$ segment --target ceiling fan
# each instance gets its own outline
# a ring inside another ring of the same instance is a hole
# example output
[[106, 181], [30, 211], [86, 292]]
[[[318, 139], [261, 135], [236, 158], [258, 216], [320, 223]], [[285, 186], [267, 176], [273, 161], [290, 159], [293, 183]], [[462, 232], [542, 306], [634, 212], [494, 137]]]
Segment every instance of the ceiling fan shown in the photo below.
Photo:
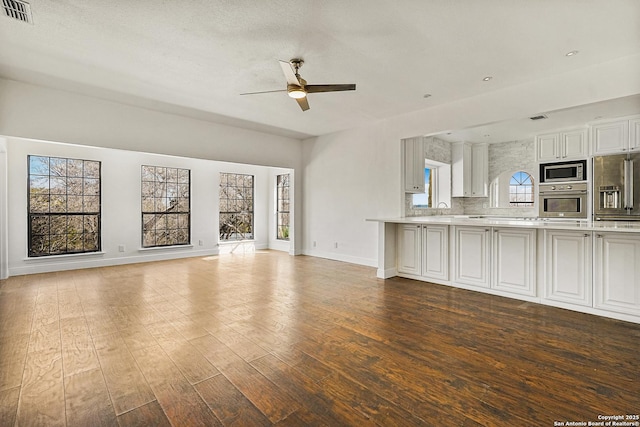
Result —
[[306, 94], [313, 93], [356, 90], [356, 84], [332, 84], [310, 85], [299, 75], [299, 70], [305, 61], [299, 58], [294, 58], [289, 61], [279, 61], [287, 82], [287, 89], [246, 93], [240, 95], [247, 95], [267, 93], [280, 92], [286, 91], [290, 97], [295, 99], [303, 111], [310, 109]]

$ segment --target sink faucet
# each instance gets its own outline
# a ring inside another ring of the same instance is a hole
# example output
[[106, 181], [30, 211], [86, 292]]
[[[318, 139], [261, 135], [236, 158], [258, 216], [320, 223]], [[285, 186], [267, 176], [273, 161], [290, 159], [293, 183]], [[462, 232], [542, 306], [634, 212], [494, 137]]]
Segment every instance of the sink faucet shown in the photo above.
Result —
[[449, 208], [449, 207], [446, 202], [442, 201], [438, 203], [436, 209], [438, 209], [438, 215], [442, 215], [442, 209], [439, 208], [441, 207], [439, 206], [444, 205], [444, 208]]

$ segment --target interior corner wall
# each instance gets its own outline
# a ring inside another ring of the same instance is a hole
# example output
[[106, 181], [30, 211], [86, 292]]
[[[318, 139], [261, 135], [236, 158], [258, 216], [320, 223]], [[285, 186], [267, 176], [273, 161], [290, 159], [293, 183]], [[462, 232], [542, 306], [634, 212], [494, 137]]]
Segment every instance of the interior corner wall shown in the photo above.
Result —
[[400, 216], [404, 196], [401, 186], [401, 139], [460, 129], [503, 120], [526, 117], [531, 115], [640, 93], [640, 55], [634, 55], [609, 62], [527, 83], [411, 113], [375, 122], [367, 126], [305, 140], [303, 151], [303, 203], [304, 217], [302, 251], [307, 254], [368, 265], [377, 265], [377, 224], [365, 220], [369, 218], [384, 218]]
[[9, 276], [8, 263], [9, 246], [8, 233], [8, 221], [7, 190], [8, 167], [7, 144], [6, 138], [0, 137], [0, 280], [5, 279]]
[[[8, 165], [8, 223], [12, 224], [8, 231], [8, 276], [17, 275], [175, 258], [212, 255], [241, 246], [240, 250], [250, 246], [250, 250], [267, 249], [269, 230], [268, 220], [270, 189], [270, 168], [258, 166], [135, 152], [47, 142], [8, 137], [6, 141]], [[102, 249], [100, 253], [27, 258], [27, 155], [36, 155], [96, 160], [101, 162], [101, 221]], [[141, 219], [141, 165], [161, 166], [190, 169], [191, 176], [191, 245], [148, 249], [141, 249], [142, 228]], [[250, 174], [254, 176], [254, 239], [251, 243], [238, 245], [234, 242], [219, 242], [217, 230], [219, 206], [218, 200], [220, 172]]]
[[[0, 135], [4, 135], [29, 139], [117, 149], [143, 153], [151, 153], [227, 162], [238, 164], [255, 165], [292, 169], [296, 177], [294, 222], [298, 225], [303, 223], [301, 204], [302, 178], [302, 142], [296, 139], [259, 132], [134, 106], [37, 85], [0, 78]], [[295, 254], [301, 253], [302, 233], [295, 233], [292, 241]]]

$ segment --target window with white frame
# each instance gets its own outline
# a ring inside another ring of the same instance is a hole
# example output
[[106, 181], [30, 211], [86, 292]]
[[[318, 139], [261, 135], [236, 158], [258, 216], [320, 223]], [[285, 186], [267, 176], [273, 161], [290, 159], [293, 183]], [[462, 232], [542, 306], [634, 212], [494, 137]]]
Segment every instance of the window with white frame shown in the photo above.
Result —
[[220, 205], [219, 220], [219, 237], [220, 241], [232, 241], [254, 239], [254, 179], [253, 175], [229, 173], [220, 173], [219, 200]]
[[100, 161], [29, 155], [28, 160], [28, 253], [29, 257], [95, 252], [101, 249], [100, 225], [101, 221], [101, 165]]
[[276, 204], [277, 240], [289, 240], [290, 208], [290, 174], [282, 174], [276, 176]]
[[190, 241], [190, 170], [175, 168], [143, 165], [141, 174], [142, 248], [180, 245], [188, 245]]
[[509, 202], [510, 206], [521, 207], [530, 207], [534, 206], [533, 193], [533, 178], [527, 172], [519, 171], [512, 175], [509, 184]]
[[425, 180], [425, 193], [417, 194], [412, 194], [412, 208], [417, 209], [424, 209], [442, 207], [450, 207], [451, 192], [450, 190], [451, 180], [450, 176], [451, 167], [447, 164], [427, 159], [425, 162], [425, 170], [424, 174]]

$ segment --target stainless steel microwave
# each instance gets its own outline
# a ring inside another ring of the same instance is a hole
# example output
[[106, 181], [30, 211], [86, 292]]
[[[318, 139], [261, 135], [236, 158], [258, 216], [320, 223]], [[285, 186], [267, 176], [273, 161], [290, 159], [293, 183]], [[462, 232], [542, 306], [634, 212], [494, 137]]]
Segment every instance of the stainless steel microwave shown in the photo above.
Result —
[[586, 181], [587, 177], [587, 160], [574, 160], [576, 161], [571, 161], [551, 163], [540, 163], [540, 182], [545, 183], [580, 181]]

